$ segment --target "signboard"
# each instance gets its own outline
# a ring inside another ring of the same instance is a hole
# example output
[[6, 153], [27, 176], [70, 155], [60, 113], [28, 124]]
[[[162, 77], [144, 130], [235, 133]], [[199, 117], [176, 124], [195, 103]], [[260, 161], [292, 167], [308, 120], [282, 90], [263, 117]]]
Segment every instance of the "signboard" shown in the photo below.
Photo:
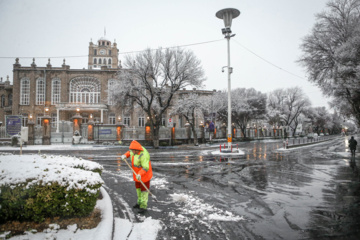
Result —
[[168, 127], [173, 127], [173, 121], [170, 117], [168, 120]]
[[6, 133], [11, 136], [18, 134], [21, 130], [22, 122], [22, 116], [16, 115], [7, 115], [6, 118]]
[[100, 129], [99, 132], [100, 135], [104, 135], [111, 134], [112, 133], [111, 129]]

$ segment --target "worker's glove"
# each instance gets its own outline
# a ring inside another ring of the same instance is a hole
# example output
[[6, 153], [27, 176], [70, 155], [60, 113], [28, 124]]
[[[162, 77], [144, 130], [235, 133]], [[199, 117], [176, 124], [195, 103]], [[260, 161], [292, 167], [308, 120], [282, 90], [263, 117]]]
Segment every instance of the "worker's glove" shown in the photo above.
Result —
[[121, 157], [122, 160], [125, 160], [126, 158], [125, 154], [124, 156], [123, 154]]
[[141, 181], [141, 175], [140, 174], [136, 174], [136, 179], [139, 181]]

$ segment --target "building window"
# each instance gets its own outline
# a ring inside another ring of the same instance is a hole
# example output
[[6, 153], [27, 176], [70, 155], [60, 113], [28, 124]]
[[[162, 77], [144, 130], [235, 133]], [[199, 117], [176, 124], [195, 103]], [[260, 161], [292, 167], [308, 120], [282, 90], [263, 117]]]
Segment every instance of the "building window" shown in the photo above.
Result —
[[94, 58], [94, 64], [97, 64], [97, 60], [98, 59]]
[[1, 98], [1, 106], [2, 108], [5, 107], [5, 95], [2, 95]]
[[111, 64], [111, 59], [108, 59], [108, 64]]
[[102, 43], [103, 47], [105, 44], [104, 40]]
[[99, 64], [102, 64], [102, 61], [100, 57], [99, 62]]
[[108, 105], [114, 105], [114, 88], [116, 81], [115, 79], [109, 79], [108, 82]]
[[10, 94], [8, 96], [8, 106], [12, 106], [12, 96], [14, 95]]
[[20, 84], [20, 105], [29, 105], [30, 95], [30, 82], [29, 78], [22, 78]]
[[44, 115], [44, 114], [39, 113], [38, 115], [37, 113], [37, 119], [36, 124], [40, 126], [41, 125], [41, 121]]
[[96, 57], [97, 53], [97, 49], [94, 49], [94, 54]]
[[51, 100], [51, 104], [53, 105], [59, 103], [60, 103], [61, 89], [61, 82], [59, 78], [55, 78], [53, 79], [52, 80], [52, 88], [51, 95], [52, 93]]
[[45, 103], [45, 82], [44, 78], [38, 78], [36, 81], [36, 105], [44, 105]]
[[109, 50], [109, 55], [111, 55], [111, 50]]
[[82, 123], [84, 124], [88, 123], [89, 119], [89, 115], [86, 113], [84, 113], [80, 116], [82, 116]]
[[100, 101], [101, 85], [98, 79], [93, 77], [89, 77], [83, 76], [85, 77], [79, 77], [73, 78], [70, 82], [70, 89], [69, 102], [72, 103], [86, 103], [88, 104], [99, 103]]
[[22, 114], [22, 126], [25, 127], [27, 126], [28, 122], [28, 114]]
[[115, 113], [110, 113], [109, 118], [109, 124], [116, 124], [116, 120]]
[[124, 117], [123, 120], [123, 124], [127, 126], [130, 126], [130, 117]]
[[57, 113], [52, 113], [51, 116], [51, 126], [52, 128], [56, 128], [57, 126]]
[[108, 41], [107, 43], [108, 47], [110, 43]]
[[145, 125], [145, 117], [139, 117], [138, 120], [138, 126], [140, 127], [144, 127]]

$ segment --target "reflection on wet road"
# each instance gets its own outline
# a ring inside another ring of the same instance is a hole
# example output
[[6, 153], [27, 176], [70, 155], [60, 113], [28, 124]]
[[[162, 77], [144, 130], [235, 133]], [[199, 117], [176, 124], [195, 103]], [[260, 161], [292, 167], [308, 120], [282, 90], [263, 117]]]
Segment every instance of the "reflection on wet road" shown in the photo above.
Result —
[[[162, 149], [158, 150], [150, 149], [154, 178], [151, 183], [151, 190], [160, 202], [149, 201], [148, 217], [161, 220], [164, 226], [159, 235], [159, 239], [216, 239], [359, 239], [360, 211], [359, 201], [360, 193], [360, 181], [358, 172], [359, 158], [351, 161], [344, 137], [330, 142], [284, 152], [276, 149], [282, 148], [282, 142], [278, 141], [240, 143], [239, 148], [245, 152], [245, 156], [231, 158], [211, 155], [217, 148]], [[144, 220], [132, 211], [131, 207], [136, 201], [132, 174], [125, 163], [118, 158], [127, 149], [79, 153], [75, 155], [101, 163], [106, 169], [103, 175], [107, 190], [112, 198], [116, 217], [126, 218], [133, 222]]]

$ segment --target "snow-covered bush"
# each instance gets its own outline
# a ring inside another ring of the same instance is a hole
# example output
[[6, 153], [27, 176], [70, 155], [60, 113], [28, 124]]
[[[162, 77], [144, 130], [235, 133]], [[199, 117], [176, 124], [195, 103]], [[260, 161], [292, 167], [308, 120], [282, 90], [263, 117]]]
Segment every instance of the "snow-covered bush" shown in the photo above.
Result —
[[0, 163], [0, 222], [5, 222], [9, 220], [30, 220], [40, 222], [49, 217], [59, 217], [82, 216], [88, 215], [93, 209], [99, 194], [99, 189], [103, 183], [103, 181], [98, 173], [102, 172], [102, 166], [96, 163], [75, 158], [70, 157], [29, 155], [17, 156], [13, 155], [11, 156], [2, 156]]

